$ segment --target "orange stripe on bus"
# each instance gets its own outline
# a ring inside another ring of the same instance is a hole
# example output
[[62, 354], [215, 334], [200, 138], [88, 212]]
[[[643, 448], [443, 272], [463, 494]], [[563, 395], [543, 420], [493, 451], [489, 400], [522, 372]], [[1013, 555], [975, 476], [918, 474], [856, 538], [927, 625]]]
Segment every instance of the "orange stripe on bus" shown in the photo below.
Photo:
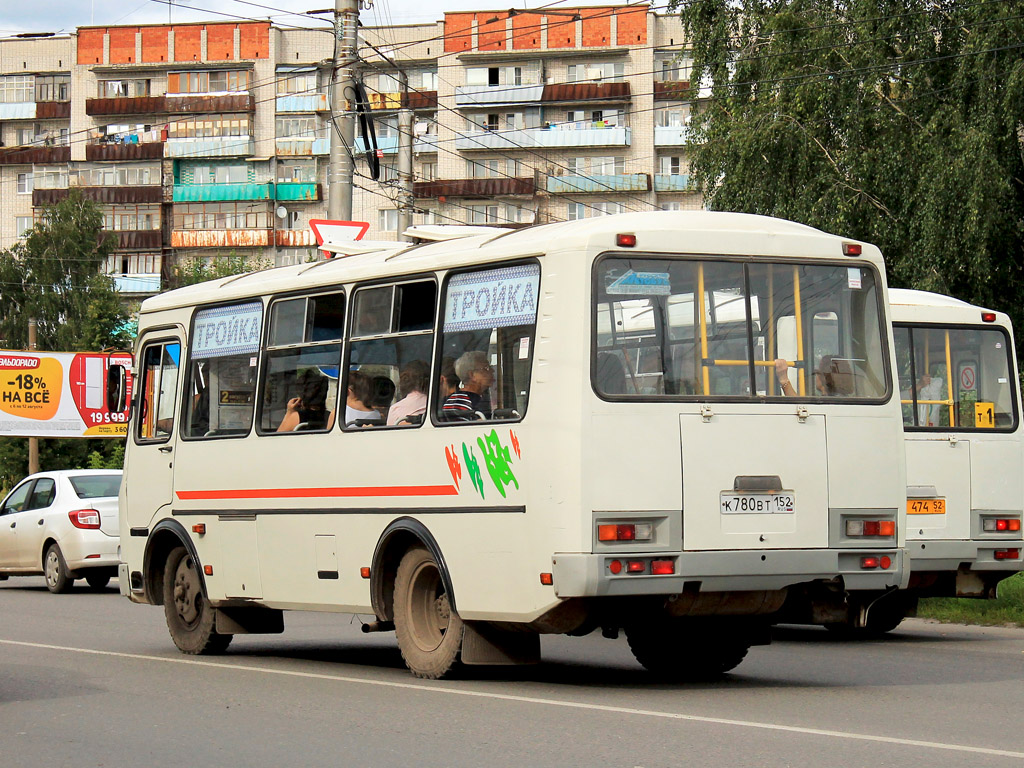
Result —
[[451, 496], [458, 495], [458, 491], [454, 485], [438, 485], [430, 486], [342, 487], [320, 488], [251, 489], [176, 491], [179, 500], [248, 499], [309, 498], [314, 497], [397, 497], [420, 496]]

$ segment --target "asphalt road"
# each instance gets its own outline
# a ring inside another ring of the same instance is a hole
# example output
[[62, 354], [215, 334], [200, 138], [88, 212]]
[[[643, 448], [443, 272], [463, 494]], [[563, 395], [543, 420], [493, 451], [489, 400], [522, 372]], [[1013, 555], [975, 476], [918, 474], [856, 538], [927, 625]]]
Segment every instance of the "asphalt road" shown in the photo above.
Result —
[[634, 662], [623, 639], [544, 637], [541, 666], [475, 672], [460, 681], [418, 681], [405, 671], [392, 634], [363, 635], [350, 615], [288, 613], [283, 636], [238, 636], [225, 656], [195, 658], [178, 654], [167, 635], [161, 608], [132, 605], [112, 587], [97, 595], [78, 585], [70, 595], [50, 595], [39, 578], [0, 582], [0, 766], [202, 766], [538, 766], [713, 767], [768, 766], [1024, 766], [1024, 734], [1020, 724], [1024, 702], [1024, 630], [964, 627], [909, 620], [884, 641], [846, 642], [816, 628], [781, 628], [772, 646], [753, 648], [745, 662], [719, 683], [692, 685], [661, 684]]

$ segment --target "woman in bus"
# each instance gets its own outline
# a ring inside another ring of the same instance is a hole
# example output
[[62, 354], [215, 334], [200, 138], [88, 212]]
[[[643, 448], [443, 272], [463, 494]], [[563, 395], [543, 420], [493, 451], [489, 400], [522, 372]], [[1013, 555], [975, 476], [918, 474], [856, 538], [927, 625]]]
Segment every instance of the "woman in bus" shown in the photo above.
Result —
[[[374, 426], [370, 423], [359, 425], [354, 422], [360, 419], [383, 424], [383, 418], [379, 411], [366, 404], [371, 400], [371, 386], [369, 377], [359, 371], [350, 371], [348, 375], [348, 386], [346, 399], [344, 424], [346, 428], [354, 426]], [[328, 420], [328, 429], [333, 428], [336, 412], [332, 411]]]
[[329, 380], [316, 369], [308, 368], [301, 374], [301, 395], [287, 400], [285, 416], [277, 428], [277, 432], [295, 431], [300, 425], [305, 425], [303, 429], [320, 430], [327, 426], [328, 417], [326, 409], [326, 403]]
[[449, 421], [467, 421], [490, 417], [483, 403], [483, 395], [494, 381], [494, 372], [484, 351], [472, 350], [462, 354], [455, 363], [455, 371], [460, 381], [460, 387], [445, 400], [442, 407], [442, 419]]
[[412, 424], [408, 417], [420, 416], [425, 413], [427, 402], [426, 391], [429, 379], [429, 366], [424, 361], [414, 360], [407, 364], [399, 376], [399, 389], [402, 399], [392, 405], [388, 412], [386, 424], [392, 426], [401, 424], [408, 425]]

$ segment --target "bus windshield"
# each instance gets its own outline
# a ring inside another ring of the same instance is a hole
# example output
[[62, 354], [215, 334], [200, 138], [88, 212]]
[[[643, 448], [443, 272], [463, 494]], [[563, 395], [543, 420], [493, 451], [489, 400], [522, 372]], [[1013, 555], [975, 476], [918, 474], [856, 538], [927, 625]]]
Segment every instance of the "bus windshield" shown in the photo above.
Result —
[[596, 263], [594, 387], [599, 394], [615, 397], [660, 398], [720, 397], [734, 399], [798, 397], [809, 400], [883, 399], [890, 393], [877, 276], [870, 266], [665, 258], [608, 258]]
[[904, 423], [906, 427], [967, 430], [978, 429], [1013, 429], [1016, 425], [1010, 343], [1006, 330], [994, 327], [895, 326], [894, 331]]

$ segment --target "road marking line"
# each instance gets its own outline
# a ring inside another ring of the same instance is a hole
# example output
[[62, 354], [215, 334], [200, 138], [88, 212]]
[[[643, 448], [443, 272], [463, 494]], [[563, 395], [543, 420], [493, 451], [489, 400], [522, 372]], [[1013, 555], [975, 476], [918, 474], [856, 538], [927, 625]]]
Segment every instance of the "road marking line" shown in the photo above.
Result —
[[731, 726], [906, 746], [1024, 759], [1024, 752], [972, 746], [787, 725], [755, 721], [749, 721], [589, 703], [455, 688], [439, 683], [407, 683], [289, 670], [282, 670], [239, 664], [225, 663], [188, 658], [165, 657], [1, 639], [0, 644], [49, 650], [205, 667], [383, 687], [455, 695], [607, 713]]

